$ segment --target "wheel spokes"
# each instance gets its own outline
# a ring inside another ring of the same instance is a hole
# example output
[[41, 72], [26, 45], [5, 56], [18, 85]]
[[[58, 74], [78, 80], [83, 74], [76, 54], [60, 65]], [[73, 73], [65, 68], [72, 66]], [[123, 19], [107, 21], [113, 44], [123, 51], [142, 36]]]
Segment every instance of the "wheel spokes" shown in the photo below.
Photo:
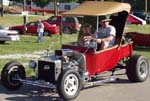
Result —
[[69, 95], [74, 95], [78, 89], [79, 83], [78, 78], [75, 76], [77, 75], [71, 74], [67, 76], [65, 80], [64, 85], [65, 92]]
[[142, 78], [143, 78], [147, 75], [148, 71], [147, 72], [148, 67], [147, 62], [143, 60], [143, 61], [140, 62], [140, 65], [139, 72]]

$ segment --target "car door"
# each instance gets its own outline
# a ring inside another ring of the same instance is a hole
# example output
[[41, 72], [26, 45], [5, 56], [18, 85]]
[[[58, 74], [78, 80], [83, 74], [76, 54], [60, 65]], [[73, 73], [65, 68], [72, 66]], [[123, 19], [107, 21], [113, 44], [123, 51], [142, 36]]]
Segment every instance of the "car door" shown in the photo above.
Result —
[[36, 34], [37, 34], [37, 22], [31, 22], [27, 24], [27, 33]]

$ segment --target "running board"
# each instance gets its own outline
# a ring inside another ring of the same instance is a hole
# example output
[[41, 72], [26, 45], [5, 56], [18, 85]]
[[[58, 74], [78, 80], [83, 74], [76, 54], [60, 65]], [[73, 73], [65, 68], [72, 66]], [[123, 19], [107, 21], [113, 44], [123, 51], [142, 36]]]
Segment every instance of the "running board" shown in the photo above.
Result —
[[33, 81], [25, 79], [19, 79], [21, 78], [15, 80], [18, 80], [23, 83], [26, 84], [35, 86], [47, 88], [52, 89], [56, 89], [56, 86], [48, 82], [43, 81], [39, 80], [37, 81]]
[[[36, 86], [41, 87], [52, 89], [56, 89], [56, 86], [48, 82], [42, 81], [41, 80], [35, 81], [37, 80], [33, 81], [25, 79], [21, 79], [19, 78], [14, 80], [19, 80], [21, 82], [25, 84]], [[117, 78], [113, 77], [109, 78], [108, 78], [101, 80], [91, 82], [87, 82], [84, 84], [84, 88], [92, 86], [102, 85], [103, 83], [112, 82], [117, 80]]]
[[86, 82], [84, 88], [92, 86], [96, 86], [101, 85], [104, 83], [112, 82], [117, 80], [117, 78], [113, 77], [109, 78], [108, 78], [101, 80], [90, 82]]

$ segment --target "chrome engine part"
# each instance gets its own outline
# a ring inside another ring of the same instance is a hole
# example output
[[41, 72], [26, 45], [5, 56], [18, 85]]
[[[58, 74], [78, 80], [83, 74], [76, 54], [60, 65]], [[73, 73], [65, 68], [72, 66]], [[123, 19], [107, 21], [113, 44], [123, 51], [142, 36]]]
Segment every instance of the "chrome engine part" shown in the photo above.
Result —
[[62, 70], [70, 68], [68, 69], [75, 69], [73, 70], [77, 71], [79, 70], [79, 66], [78, 62], [74, 59], [73, 60], [72, 53], [74, 51], [67, 49], [63, 50], [58, 50], [56, 51], [54, 56], [46, 56], [42, 57], [39, 61], [38, 59], [38, 79], [43, 80], [47, 82], [49, 82], [55, 84], [58, 78], [61, 73]]

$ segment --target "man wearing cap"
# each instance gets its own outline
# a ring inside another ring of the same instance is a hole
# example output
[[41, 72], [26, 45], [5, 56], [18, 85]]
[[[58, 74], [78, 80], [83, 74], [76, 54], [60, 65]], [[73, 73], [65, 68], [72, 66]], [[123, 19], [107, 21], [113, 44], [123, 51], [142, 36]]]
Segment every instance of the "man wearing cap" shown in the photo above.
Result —
[[98, 30], [98, 32], [94, 33], [96, 37], [95, 39], [93, 38], [98, 44], [99, 48], [98, 46], [99, 49], [104, 49], [108, 47], [113, 46], [115, 42], [116, 30], [114, 26], [110, 25], [109, 26], [109, 21], [110, 23], [111, 19], [108, 19], [106, 16], [102, 16], [100, 19], [100, 24], [101, 26]]
[[96, 37], [92, 37], [90, 36], [86, 37], [86, 40], [93, 40], [97, 42], [98, 44], [97, 50], [101, 50], [106, 48], [109, 47], [113, 46], [115, 42], [116, 30], [114, 26], [110, 25], [109, 26], [109, 21], [110, 23], [111, 19], [109, 19], [105, 16], [101, 16], [100, 18], [100, 22], [99, 22], [101, 26], [98, 30], [98, 32], [95, 32], [94, 35]]

